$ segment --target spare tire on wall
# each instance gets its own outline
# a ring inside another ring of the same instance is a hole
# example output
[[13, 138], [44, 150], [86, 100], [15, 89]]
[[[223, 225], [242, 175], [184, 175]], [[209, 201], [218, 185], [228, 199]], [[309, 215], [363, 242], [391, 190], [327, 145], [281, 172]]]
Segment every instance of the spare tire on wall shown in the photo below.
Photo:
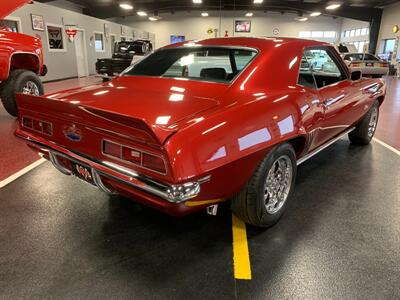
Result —
[[152, 52], [153, 48], [153, 47], [152, 43], [148, 40], [135, 40], [134, 43], [133, 48], [136, 55], [147, 55]]

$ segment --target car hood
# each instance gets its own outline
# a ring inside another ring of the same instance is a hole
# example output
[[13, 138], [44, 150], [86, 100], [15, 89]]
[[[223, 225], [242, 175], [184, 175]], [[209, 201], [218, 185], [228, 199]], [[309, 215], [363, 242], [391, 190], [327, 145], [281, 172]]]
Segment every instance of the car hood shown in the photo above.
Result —
[[155, 126], [168, 127], [182, 120], [218, 105], [218, 98], [228, 89], [229, 85], [216, 83], [187, 81], [175, 79], [141, 77], [131, 76], [121, 76], [108, 83], [70, 90], [64, 92], [47, 95], [46, 98], [55, 99], [88, 108], [92, 108], [142, 120], [151, 126]]
[[6, 1], [2, 1], [1, 5], [0, 6], [0, 19], [4, 18], [12, 13], [19, 8], [28, 3], [32, 2], [32, 0], [8, 0]]

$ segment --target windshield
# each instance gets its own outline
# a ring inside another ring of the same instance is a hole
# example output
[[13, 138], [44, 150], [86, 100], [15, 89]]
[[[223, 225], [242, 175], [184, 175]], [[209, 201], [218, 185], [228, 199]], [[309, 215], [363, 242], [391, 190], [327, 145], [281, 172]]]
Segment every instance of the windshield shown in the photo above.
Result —
[[170, 77], [177, 78], [186, 78], [194, 80], [230, 83], [249, 63], [253, 59], [257, 53], [255, 50], [207, 47], [201, 47], [199, 48], [175, 48], [159, 50], [126, 71], [125, 75], [136, 76]]

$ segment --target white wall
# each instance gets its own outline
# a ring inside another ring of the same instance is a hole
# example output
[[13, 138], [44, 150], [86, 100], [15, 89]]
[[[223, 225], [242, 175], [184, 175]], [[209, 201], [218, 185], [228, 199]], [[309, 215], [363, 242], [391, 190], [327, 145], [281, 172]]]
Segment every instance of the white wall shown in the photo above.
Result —
[[[33, 31], [31, 21], [31, 13], [43, 16], [46, 23], [65, 25], [73, 24], [85, 30], [85, 36], [88, 58], [89, 74], [95, 74], [95, 63], [98, 58], [102, 58], [111, 57], [111, 48], [110, 39], [104, 39], [105, 43], [105, 52], [96, 52], [94, 48], [94, 43], [89, 40], [94, 35], [94, 31], [104, 32], [104, 23], [109, 24], [110, 33], [115, 34], [118, 41], [121, 36], [121, 25], [107, 21], [98, 19], [71, 11], [53, 6], [35, 2], [36, 3], [26, 5], [14, 12], [10, 17], [15, 17], [20, 19], [22, 24], [22, 32], [29, 35], [40, 37], [43, 44], [45, 64], [48, 66], [49, 72], [43, 79], [45, 81], [67, 78], [77, 76], [77, 67], [75, 45], [66, 38], [66, 52], [53, 52], [49, 51], [47, 40], [47, 35], [46, 31]], [[154, 38], [154, 35], [143, 30], [126, 27], [126, 36], [132, 38], [135, 33], [135, 37], [149, 37]]]
[[378, 42], [377, 53], [381, 53], [383, 52], [384, 42], [385, 39], [392, 39], [396, 38], [396, 36], [400, 35], [400, 33], [395, 34], [392, 31], [393, 26], [396, 25], [400, 26], [400, 3], [396, 3], [396, 4], [391, 5], [384, 8], [381, 25], [379, 37]]
[[[246, 12], [240, 11], [235, 12], [224, 12], [221, 20], [218, 16], [218, 12], [210, 12], [210, 16], [205, 18], [200, 17], [200, 12], [185, 12], [175, 13], [174, 15], [166, 14], [161, 15], [162, 19], [156, 22], [144, 21], [138, 17], [117, 18], [113, 20], [119, 23], [124, 24], [157, 33], [156, 38], [156, 48], [170, 44], [170, 35], [181, 35], [185, 36], [187, 40], [196, 39], [201, 39], [214, 37], [214, 34], [206, 34], [209, 28], [213, 29], [219, 28], [221, 23], [221, 33], [223, 37], [227, 29], [229, 36], [273, 36], [273, 28], [279, 29], [279, 36], [290, 37], [298, 37], [300, 31], [336, 31], [339, 35], [341, 28], [341, 18], [335, 19], [328, 17], [311, 18], [308, 22], [300, 22], [293, 20], [297, 15], [287, 13], [283, 15], [279, 13], [270, 13], [256, 12], [252, 18], [243, 17]], [[252, 28], [251, 33], [239, 34], [233, 32], [234, 19], [252, 20]], [[329, 42], [337, 42], [333, 40]]]

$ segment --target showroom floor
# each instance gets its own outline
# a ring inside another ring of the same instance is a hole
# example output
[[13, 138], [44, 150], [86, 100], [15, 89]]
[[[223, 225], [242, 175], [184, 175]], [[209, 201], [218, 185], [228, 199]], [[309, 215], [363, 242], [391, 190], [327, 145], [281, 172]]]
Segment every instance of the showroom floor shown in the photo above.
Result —
[[[289, 298], [312, 299], [399, 299], [400, 293], [400, 155], [377, 141], [366, 147], [350, 146], [347, 139], [343, 139], [304, 164], [299, 169], [294, 197], [281, 221], [269, 230], [258, 230], [248, 226], [247, 231], [252, 280], [238, 280], [234, 278], [232, 247], [232, 226], [230, 212], [223, 208], [217, 218], [201, 213], [183, 218], [174, 218], [165, 216], [120, 197], [110, 198], [94, 188], [74, 178], [61, 175], [48, 163], [41, 164], [25, 175], [0, 189], [0, 299], [19, 298], [82, 298], [187, 299], [278, 299]], [[400, 127], [400, 82], [396, 79], [388, 79], [388, 98], [382, 108], [377, 138], [400, 150], [398, 131]], [[4, 113], [0, 113], [0, 139], [3, 145], [15, 143], [14, 156], [0, 156], [2, 175], [21, 168], [20, 160], [27, 155], [18, 151], [25, 151], [11, 134], [15, 121]], [[70, 85], [89, 84], [97, 81], [93, 78], [83, 83], [71, 81]]]

